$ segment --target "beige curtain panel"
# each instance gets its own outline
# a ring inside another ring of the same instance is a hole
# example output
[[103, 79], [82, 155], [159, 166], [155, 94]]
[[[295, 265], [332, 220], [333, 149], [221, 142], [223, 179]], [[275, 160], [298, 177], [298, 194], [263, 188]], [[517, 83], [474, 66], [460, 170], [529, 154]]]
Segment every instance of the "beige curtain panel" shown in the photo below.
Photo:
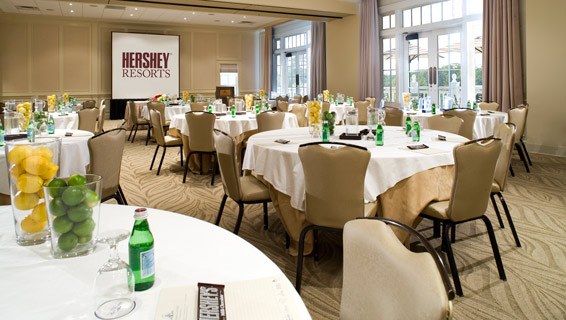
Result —
[[262, 50], [262, 72], [263, 80], [261, 84], [261, 89], [263, 89], [268, 96], [271, 91], [271, 65], [272, 43], [272, 27], [268, 27], [264, 29], [265, 34], [265, 38], [264, 43]]
[[360, 23], [359, 68], [359, 94], [358, 99], [363, 100], [367, 97], [375, 97], [377, 101], [381, 100], [382, 94], [381, 75], [382, 71], [379, 32], [378, 0], [361, 0], [360, 7]]
[[311, 80], [310, 89], [310, 95], [311, 99], [315, 100], [318, 94], [327, 89], [326, 57], [326, 33], [325, 22], [312, 22], [312, 26], [311, 33], [312, 37], [311, 42], [311, 59], [310, 63], [311, 65], [310, 76]]
[[483, 0], [483, 101], [490, 102], [498, 102], [501, 106], [501, 111], [505, 112], [523, 103], [523, 84], [519, 11], [519, 0]]

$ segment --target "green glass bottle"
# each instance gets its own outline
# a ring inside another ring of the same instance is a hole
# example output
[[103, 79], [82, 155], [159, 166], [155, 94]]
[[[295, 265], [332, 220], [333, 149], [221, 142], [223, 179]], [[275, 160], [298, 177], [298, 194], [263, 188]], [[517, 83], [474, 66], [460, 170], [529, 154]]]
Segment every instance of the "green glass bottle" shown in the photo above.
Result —
[[378, 124], [377, 128], [376, 129], [376, 146], [382, 146], [384, 145], [383, 138], [383, 132], [384, 132], [382, 124]]
[[232, 106], [231, 109], [231, 114], [232, 118], [235, 118], [236, 114], [236, 110], [235, 106]]
[[209, 105], [208, 108], [208, 112], [211, 113], [212, 113], [212, 105]]
[[413, 123], [412, 134], [411, 132], [413, 142], [419, 142], [420, 140], [420, 126], [418, 121], [416, 121]]
[[473, 110], [476, 111], [477, 111], [477, 104], [475, 101], [473, 104]]
[[410, 117], [408, 116], [407, 115], [406, 122], [406, 135], [409, 135], [410, 134], [412, 121]]
[[1, 120], [0, 123], [0, 146], [4, 146], [5, 144], [5, 134], [2, 124]]
[[471, 109], [472, 107], [471, 103], [469, 100], [467, 104], [467, 109]]
[[434, 103], [432, 105], [432, 114], [435, 115], [436, 113], [436, 107]]
[[149, 227], [147, 219], [148, 216], [147, 209], [143, 208], [137, 208], [134, 217], [135, 221], [129, 242], [129, 263], [134, 273], [135, 283], [135, 291], [143, 291], [152, 287], [154, 283], [155, 277], [154, 248], [154, 239]]
[[54, 120], [52, 115], [50, 115], [48, 122], [48, 134], [54, 134], [55, 126]]
[[33, 114], [31, 114], [28, 121], [28, 125], [26, 129], [28, 142], [35, 142], [35, 128], [33, 118]]
[[329, 125], [327, 120], [324, 120], [322, 126], [322, 141], [325, 142], [329, 142]]

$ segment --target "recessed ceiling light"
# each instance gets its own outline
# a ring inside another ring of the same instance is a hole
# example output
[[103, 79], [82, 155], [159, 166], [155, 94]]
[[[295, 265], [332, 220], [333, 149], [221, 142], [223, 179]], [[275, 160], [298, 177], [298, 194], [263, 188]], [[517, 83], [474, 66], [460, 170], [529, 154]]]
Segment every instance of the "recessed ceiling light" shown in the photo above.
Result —
[[234, 23], [234, 20], [232, 20], [231, 23]]
[[187, 20], [187, 18], [185, 17], [182, 19]]
[[194, 15], [197, 13], [193, 12], [191, 13]]
[[133, 9], [136, 11], [139, 9], [137, 7]]
[[130, 14], [130, 17], [133, 17], [133, 14]]
[[245, 19], [248, 17], [244, 16], [242, 17]]
[[70, 3], [69, 2], [69, 6], [72, 6], [74, 4]]
[[70, 13], [74, 13], [74, 10], [70, 10]]

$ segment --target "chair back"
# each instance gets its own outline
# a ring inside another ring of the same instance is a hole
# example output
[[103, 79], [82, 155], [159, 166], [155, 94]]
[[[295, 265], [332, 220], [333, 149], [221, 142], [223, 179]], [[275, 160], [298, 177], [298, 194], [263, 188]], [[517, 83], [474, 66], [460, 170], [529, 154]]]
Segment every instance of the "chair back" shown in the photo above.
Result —
[[516, 128], [515, 139], [515, 143], [519, 142], [520, 140], [523, 136], [526, 123], [527, 113], [528, 113], [528, 109], [524, 107], [519, 107], [509, 110], [508, 115], [509, 122], [515, 124]]
[[329, 112], [330, 107], [330, 103], [325, 101], [323, 103], [322, 101], [321, 110], [321, 115], [323, 115], [325, 111], [328, 111]]
[[463, 136], [469, 139], [473, 139], [473, 129], [476, 116], [476, 112], [472, 110], [468, 109], [454, 109], [452, 110], [447, 110], [443, 112], [444, 115], [455, 116], [460, 118], [464, 121], [460, 129], [459, 135]]
[[165, 109], [166, 107], [164, 103], [162, 102], [149, 101], [147, 105], [149, 110], [154, 110], [159, 112], [161, 117], [161, 122], [164, 126], [166, 124], [165, 113]]
[[490, 102], [492, 103], [485, 102], [481, 102], [479, 103], [479, 107], [481, 110], [492, 111], [498, 111], [499, 109], [499, 104], [496, 102]]
[[386, 106], [382, 109], [384, 109], [386, 113], [385, 120], [384, 120], [387, 126], [402, 126], [403, 124], [403, 112], [401, 109], [394, 107], [390, 106]]
[[370, 105], [370, 101], [358, 101], [354, 103], [355, 108], [359, 109], [358, 110], [358, 122], [361, 126], [367, 124], [367, 109]]
[[119, 184], [123, 151], [125, 143], [126, 133], [125, 129], [121, 128], [117, 128], [95, 135], [88, 140], [88, 145], [90, 156], [90, 173], [98, 175], [102, 177], [102, 199], [107, 198], [117, 192]]
[[102, 132], [104, 127], [104, 114], [106, 107], [103, 103], [99, 109], [99, 112], [96, 125], [96, 134], [98, 134]]
[[258, 132], [262, 132], [267, 131], [281, 129], [283, 125], [283, 122], [285, 118], [285, 113], [279, 112], [267, 111], [269, 112], [263, 112], [257, 115], [256, 118], [258, 126]]
[[[426, 239], [419, 233], [408, 227], [397, 222], [381, 218], [358, 219], [345, 223], [343, 239], [343, 282], [340, 315], [340, 319], [450, 319], [452, 312], [452, 300], [455, 296], [446, 270], [438, 254]], [[418, 238], [427, 251], [418, 253], [410, 251], [402, 244], [388, 225], [390, 223], [407, 231]]]
[[236, 156], [236, 143], [233, 137], [229, 136], [228, 134], [214, 128], [214, 139], [218, 163], [220, 171], [225, 194], [235, 201], [239, 201], [242, 197], [240, 179], [240, 171], [238, 168]]
[[90, 109], [83, 109], [78, 112], [79, 120], [79, 122], [78, 129], [88, 131], [94, 133], [96, 132], [96, 127], [97, 119], [99, 112], [97, 108], [92, 108]]
[[455, 177], [449, 207], [448, 215], [452, 221], [464, 221], [482, 216], [486, 211], [493, 181], [496, 165], [502, 146], [500, 139], [494, 138], [483, 138], [485, 139], [474, 140], [455, 147], [453, 152], [455, 164]]
[[303, 96], [302, 101], [303, 105], [304, 103], [305, 105], [308, 100], [308, 95], [304, 95], [306, 96]]
[[190, 105], [191, 111], [208, 111], [204, 109], [208, 106], [208, 103], [206, 102], [191, 102]]
[[302, 101], [302, 96], [300, 95], [294, 95], [294, 98], [293, 99], [300, 101], [298, 102]]
[[275, 103], [277, 103], [276, 107], [277, 111], [282, 112], [288, 112], [288, 109], [289, 103], [285, 101], [278, 101]]
[[494, 132], [493, 137], [501, 139], [502, 146], [495, 170], [494, 181], [498, 184], [501, 191], [504, 191], [507, 175], [511, 161], [511, 159], [515, 137], [516, 126], [512, 123], [501, 123], [494, 128]]
[[459, 134], [462, 125], [464, 121], [461, 118], [453, 116], [437, 115], [428, 118], [428, 123], [427, 127], [430, 129], [435, 130], [447, 132], [455, 134]]
[[149, 109], [150, 115], [150, 122], [153, 129], [153, 135], [158, 145], [163, 146], [165, 145], [165, 140], [164, 135], [165, 137], [163, 126], [162, 118], [160, 112], [154, 109]]
[[216, 117], [214, 114], [207, 112], [195, 112], [191, 111], [186, 113], [185, 116], [189, 132], [189, 148], [191, 151], [210, 152], [215, 151], [213, 133]]
[[[299, 156], [303, 167], [306, 197], [305, 216], [308, 222], [316, 225], [341, 229], [347, 221], [364, 216], [364, 181], [371, 153], [362, 147], [340, 143], [328, 143], [316, 142], [299, 146]], [[336, 148], [328, 148], [320, 144], [326, 144], [342, 147]]]
[[375, 104], [376, 98], [372, 97], [367, 97], [365, 100], [369, 102], [370, 102], [370, 105], [373, 109], [375, 106]]
[[138, 115], [136, 106], [134, 101], [133, 100], [129, 100], [128, 103], [129, 113], [129, 117], [131, 120], [132, 124], [134, 124], [138, 123]]
[[94, 100], [87, 100], [82, 103], [83, 107], [83, 109], [91, 109], [96, 108], [96, 101]]
[[306, 111], [307, 107], [306, 104], [295, 104], [291, 110], [290, 112], [295, 114], [296, 115], [299, 127], [304, 127], [308, 125], [306, 115]]

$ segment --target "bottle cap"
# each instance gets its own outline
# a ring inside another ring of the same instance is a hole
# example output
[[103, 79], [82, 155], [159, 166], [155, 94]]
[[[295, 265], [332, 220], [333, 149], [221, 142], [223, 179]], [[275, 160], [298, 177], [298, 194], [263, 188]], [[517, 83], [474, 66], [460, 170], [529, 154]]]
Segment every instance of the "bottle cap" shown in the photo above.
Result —
[[135, 210], [134, 219], [137, 220], [142, 220], [147, 219], [148, 215], [147, 209], [145, 208], [138, 208], [136, 209]]

